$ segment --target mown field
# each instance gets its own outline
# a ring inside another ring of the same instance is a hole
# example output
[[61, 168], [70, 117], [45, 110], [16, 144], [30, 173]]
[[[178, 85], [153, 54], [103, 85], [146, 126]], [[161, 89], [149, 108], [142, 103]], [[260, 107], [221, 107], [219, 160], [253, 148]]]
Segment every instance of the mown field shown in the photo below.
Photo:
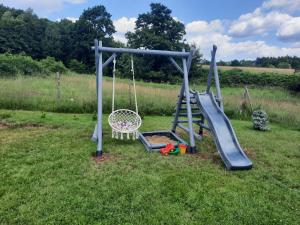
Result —
[[[165, 157], [157, 153], [147, 153], [140, 142], [126, 142], [112, 140], [106, 114], [103, 119], [104, 125], [104, 161], [95, 161], [92, 156], [97, 146], [89, 140], [95, 124], [93, 114], [72, 114], [24, 111], [0, 110], [0, 224], [204, 224], [277, 224], [299, 225], [300, 221], [300, 193], [299, 132], [276, 124], [271, 124], [271, 132], [259, 132], [252, 129], [250, 121], [231, 120], [242, 147], [246, 150], [254, 165], [253, 170], [232, 172], [226, 171], [216, 152], [213, 140], [207, 132], [204, 141], [198, 144], [199, 153], [192, 155], [171, 156]], [[141, 130], [154, 130], [169, 129], [172, 117], [145, 116]]]
[[[95, 77], [90, 75], [64, 75], [61, 80], [61, 97], [59, 101], [57, 98], [57, 91], [55, 77], [51, 76], [46, 78], [30, 77], [20, 77], [13, 79], [0, 78], [0, 108], [9, 109], [18, 109], [48, 111], [59, 112], [82, 113], [94, 113], [96, 110], [96, 104]], [[285, 90], [278, 88], [259, 88], [249, 87], [253, 108], [261, 108], [267, 111], [272, 122], [276, 122], [295, 129], [300, 129], [300, 98], [299, 94], [292, 94]], [[179, 85], [160, 84], [137, 82], [137, 89], [139, 109], [142, 115], [171, 115], [175, 107], [179, 90]], [[240, 111], [244, 89], [241, 87], [222, 87], [222, 93], [224, 98], [225, 108], [227, 115], [232, 118], [241, 118]], [[116, 107], [133, 107], [133, 95], [129, 98], [130, 90], [129, 81], [118, 79], [116, 85]], [[111, 109], [112, 83], [110, 78], [105, 78], [103, 91], [104, 95], [103, 102], [104, 112], [109, 113]], [[201, 91], [205, 89], [203, 84], [196, 83], [189, 86], [194, 89]]]
[[[256, 67], [249, 67], [227, 66], [218, 66], [218, 69], [225, 71], [229, 70], [238, 69], [244, 71], [256, 73], [262, 73], [264, 72], [269, 73], [273, 73], [284, 74], [291, 75], [295, 73], [295, 70], [293, 69], [286, 69], [274, 68]], [[203, 65], [204, 68], [209, 69], [209, 65]]]

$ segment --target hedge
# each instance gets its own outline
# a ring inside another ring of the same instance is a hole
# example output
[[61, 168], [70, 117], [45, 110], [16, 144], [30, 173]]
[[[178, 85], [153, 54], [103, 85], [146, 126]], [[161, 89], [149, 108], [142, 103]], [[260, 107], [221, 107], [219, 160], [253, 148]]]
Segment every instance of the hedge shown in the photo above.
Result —
[[59, 61], [57, 61], [52, 57], [47, 57], [47, 58], [40, 61], [34, 60], [29, 56], [22, 55], [20, 54], [14, 55], [7, 53], [5, 54], [0, 54], [0, 77], [3, 76], [13, 76], [22, 75], [26, 76], [39, 75], [48, 75], [53, 72], [63, 72], [67, 71], [67, 70], [63, 63]]
[[[219, 71], [219, 75], [221, 84], [227, 86], [239, 86], [243, 85], [256, 86], [268, 86], [281, 87], [296, 92], [300, 92], [300, 75], [299, 73], [291, 75], [272, 73], [262, 72], [264, 73], [255, 73], [241, 70], [237, 69], [232, 69], [234, 70]], [[201, 75], [200, 79], [202, 82], [207, 80], [208, 69], [203, 69]]]

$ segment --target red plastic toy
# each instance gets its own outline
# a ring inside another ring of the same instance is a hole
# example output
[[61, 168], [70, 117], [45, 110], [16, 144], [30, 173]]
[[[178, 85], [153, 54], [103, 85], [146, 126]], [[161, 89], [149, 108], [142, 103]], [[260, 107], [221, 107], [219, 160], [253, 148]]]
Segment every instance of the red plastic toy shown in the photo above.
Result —
[[166, 145], [166, 147], [160, 149], [160, 153], [163, 155], [168, 155], [169, 152], [175, 148], [174, 145], [169, 143], [169, 144]]

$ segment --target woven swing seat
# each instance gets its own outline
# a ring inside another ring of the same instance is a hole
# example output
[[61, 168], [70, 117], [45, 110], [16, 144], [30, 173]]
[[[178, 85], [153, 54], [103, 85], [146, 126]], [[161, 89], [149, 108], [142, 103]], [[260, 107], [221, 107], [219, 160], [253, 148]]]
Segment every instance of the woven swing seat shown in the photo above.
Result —
[[131, 65], [132, 77], [134, 91], [135, 103], [135, 107], [136, 111], [134, 111], [127, 109], [122, 109], [114, 110], [115, 108], [115, 84], [116, 60], [114, 57], [113, 64], [113, 84], [112, 105], [112, 112], [109, 116], [108, 120], [109, 124], [112, 129], [112, 138], [117, 138], [123, 139], [123, 137], [124, 133], [127, 137], [127, 139], [130, 139], [130, 135], [132, 135], [132, 139], [134, 140], [138, 138], [139, 134], [138, 130], [141, 125], [142, 121], [140, 116], [138, 114], [138, 109], [136, 91], [135, 85], [134, 72], [133, 60], [131, 57]]
[[114, 137], [118, 138], [120, 133], [120, 138], [123, 139], [123, 134], [127, 134], [127, 138], [129, 139], [129, 135], [131, 134], [133, 135], [133, 139], [136, 139], [138, 136], [138, 130], [141, 125], [142, 121], [140, 116], [135, 112], [131, 110], [127, 109], [120, 109], [113, 111], [110, 115], [108, 119], [109, 124], [112, 129], [113, 133], [113, 137]]

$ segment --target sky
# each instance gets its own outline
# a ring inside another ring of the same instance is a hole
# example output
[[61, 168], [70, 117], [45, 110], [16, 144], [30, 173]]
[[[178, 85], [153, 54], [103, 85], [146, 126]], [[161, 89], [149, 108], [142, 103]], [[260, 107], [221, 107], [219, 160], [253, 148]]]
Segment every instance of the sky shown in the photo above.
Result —
[[111, 15], [117, 32], [113, 35], [117, 40], [127, 43], [124, 34], [128, 31], [134, 31], [136, 18], [142, 13], [149, 12], [151, 2], [158, 2], [163, 4], [172, 10], [172, 15], [175, 19], [180, 21], [186, 25], [186, 33], [185, 38], [188, 43], [194, 43], [199, 47], [205, 58], [209, 59], [213, 43], [218, 46], [218, 51], [217, 55], [218, 59], [227, 61], [235, 59], [253, 59], [264, 56], [283, 56], [287, 55], [300, 57], [300, 0], [200, 0], [129, 0], [18, 0], [0, 0], [0, 3], [10, 7], [25, 9], [32, 8], [37, 15], [55, 21], [65, 18], [75, 21], [80, 16], [84, 9], [100, 4], [105, 6], [107, 10]]

